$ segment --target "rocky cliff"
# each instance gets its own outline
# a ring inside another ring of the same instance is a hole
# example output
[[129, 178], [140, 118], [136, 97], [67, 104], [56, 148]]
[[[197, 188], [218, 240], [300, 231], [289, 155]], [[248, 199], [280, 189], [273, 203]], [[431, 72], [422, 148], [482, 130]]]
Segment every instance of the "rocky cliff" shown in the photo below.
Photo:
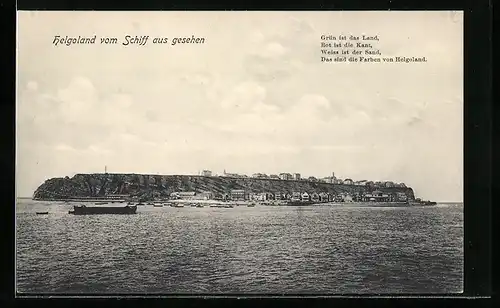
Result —
[[37, 200], [61, 200], [78, 197], [92, 197], [96, 198], [113, 195], [120, 195], [135, 196], [150, 200], [154, 196], [165, 197], [175, 191], [194, 191], [198, 192], [207, 191], [217, 194], [229, 193], [232, 189], [243, 189], [250, 193], [269, 192], [273, 193], [314, 192], [324, 192], [335, 194], [348, 193], [352, 195], [366, 193], [377, 190], [387, 193], [404, 193], [411, 199], [415, 198], [412, 188], [343, 185], [305, 181], [287, 181], [271, 179], [212, 177], [184, 175], [152, 175], [130, 174], [77, 174], [71, 178], [52, 178], [45, 181], [34, 193], [33, 198]]

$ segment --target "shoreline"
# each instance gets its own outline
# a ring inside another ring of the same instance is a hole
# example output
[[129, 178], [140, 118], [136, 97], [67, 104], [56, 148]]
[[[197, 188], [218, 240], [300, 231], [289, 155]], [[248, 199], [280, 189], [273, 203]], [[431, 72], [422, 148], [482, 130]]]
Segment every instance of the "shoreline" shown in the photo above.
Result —
[[[133, 201], [122, 199], [79, 199], [57, 200], [44, 200], [29, 198], [17, 198], [21, 200], [30, 200], [36, 202], [54, 202], [66, 204], [78, 202], [81, 203], [121, 204], [127, 204], [130, 202], [137, 206], [140, 202], [142, 205], [163, 204], [176, 204], [181, 205], [198, 204], [208, 206], [212, 205], [223, 206], [227, 205], [255, 207], [256, 206], [278, 206], [301, 207], [315, 206], [348, 207], [426, 207], [439, 205], [443, 203], [428, 204], [421, 202], [339, 202], [318, 202], [316, 203], [311, 201], [307, 202], [290, 203], [289, 201], [278, 200], [260, 201], [247, 200], [243, 201], [227, 201], [208, 199], [210, 200], [191, 200], [185, 199], [149, 201], [145, 202]], [[461, 204], [459, 201], [455, 204]]]

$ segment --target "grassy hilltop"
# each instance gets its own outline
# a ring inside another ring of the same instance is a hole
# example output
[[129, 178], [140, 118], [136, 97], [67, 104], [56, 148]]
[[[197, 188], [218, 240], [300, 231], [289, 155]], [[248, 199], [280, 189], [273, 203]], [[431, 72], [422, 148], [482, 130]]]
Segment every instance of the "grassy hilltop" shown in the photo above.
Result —
[[33, 196], [35, 200], [62, 200], [73, 197], [100, 197], [112, 195], [124, 195], [146, 197], [155, 195], [165, 197], [175, 191], [194, 191], [198, 192], [209, 191], [213, 193], [228, 193], [233, 189], [243, 189], [250, 193], [268, 192], [273, 193], [287, 193], [300, 192], [317, 193], [324, 192], [334, 194], [348, 193], [353, 194], [370, 192], [376, 189], [388, 193], [404, 192], [411, 199], [415, 198], [412, 188], [408, 187], [403, 188], [399, 187], [382, 188], [367, 186], [361, 186], [333, 184], [318, 182], [270, 179], [248, 178], [213, 177], [186, 175], [153, 175], [131, 174], [77, 174], [71, 178], [50, 178], [37, 188]]

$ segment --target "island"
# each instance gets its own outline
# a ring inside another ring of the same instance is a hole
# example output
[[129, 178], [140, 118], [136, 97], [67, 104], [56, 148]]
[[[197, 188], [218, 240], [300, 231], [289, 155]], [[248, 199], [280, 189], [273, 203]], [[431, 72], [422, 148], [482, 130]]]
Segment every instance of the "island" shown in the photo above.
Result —
[[306, 201], [310, 203], [329, 202], [423, 202], [415, 196], [413, 189], [402, 183], [365, 181], [339, 180], [333, 177], [318, 179], [313, 177], [301, 178], [296, 174], [282, 174], [274, 176], [255, 174], [251, 177], [234, 174], [226, 174], [220, 176], [208, 174], [198, 175], [168, 175], [107, 173], [77, 174], [71, 177], [50, 178], [37, 188], [33, 196], [33, 200], [56, 201], [66, 201], [70, 200], [87, 201], [114, 200], [123, 202], [136, 200], [140, 202], [172, 199], [241, 201], [252, 200], [293, 200]]

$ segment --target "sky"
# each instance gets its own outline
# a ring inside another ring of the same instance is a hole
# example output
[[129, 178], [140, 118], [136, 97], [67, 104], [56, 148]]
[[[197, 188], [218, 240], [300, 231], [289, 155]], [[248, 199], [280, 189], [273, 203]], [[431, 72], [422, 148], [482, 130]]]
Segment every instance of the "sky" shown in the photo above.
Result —
[[[102, 173], [105, 167], [111, 173], [197, 174], [205, 168], [219, 174], [224, 171], [243, 174], [297, 172], [305, 176], [325, 177], [334, 173], [338, 178], [360, 180], [388, 180], [405, 183], [413, 188], [417, 197], [439, 201], [463, 201], [463, 14], [459, 12], [122, 12], [36, 12], [20, 11], [18, 15], [16, 188], [18, 196], [31, 196], [36, 188], [48, 178], [70, 176], [79, 173]], [[321, 35], [364, 35], [379, 35], [379, 41], [375, 43], [384, 56], [426, 56], [427, 63], [321, 63]], [[55, 35], [97, 37], [96, 44], [65, 46], [52, 44]], [[151, 44], [154, 37], [192, 37], [205, 37], [205, 44]], [[126, 35], [149, 35], [149, 42], [144, 46], [120, 44]], [[99, 45], [100, 37], [118, 37], [119, 45]]]

